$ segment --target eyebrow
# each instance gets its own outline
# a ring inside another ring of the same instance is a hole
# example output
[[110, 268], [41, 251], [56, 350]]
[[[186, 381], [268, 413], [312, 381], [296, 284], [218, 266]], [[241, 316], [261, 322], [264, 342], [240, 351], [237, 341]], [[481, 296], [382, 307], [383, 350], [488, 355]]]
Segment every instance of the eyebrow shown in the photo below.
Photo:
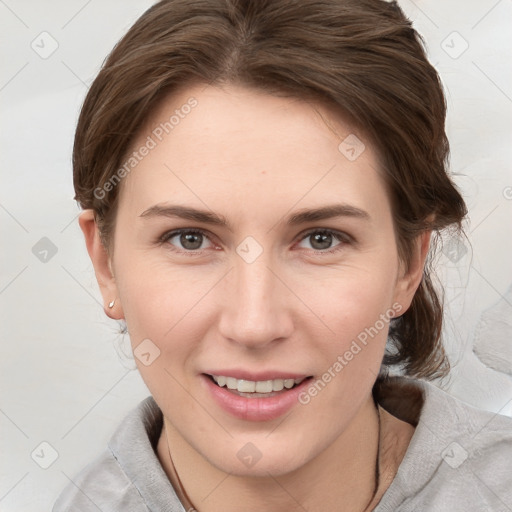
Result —
[[[216, 214], [210, 211], [177, 205], [163, 203], [152, 206], [144, 211], [140, 216], [144, 218], [164, 217], [173, 218], [180, 218], [217, 226], [226, 227], [228, 230], [233, 231], [232, 225], [224, 216]], [[349, 217], [369, 221], [371, 217], [366, 211], [354, 206], [346, 204], [333, 204], [322, 207], [313, 209], [303, 209], [299, 210], [289, 217], [285, 224], [290, 226], [294, 226], [309, 222], [329, 219], [339, 217]]]

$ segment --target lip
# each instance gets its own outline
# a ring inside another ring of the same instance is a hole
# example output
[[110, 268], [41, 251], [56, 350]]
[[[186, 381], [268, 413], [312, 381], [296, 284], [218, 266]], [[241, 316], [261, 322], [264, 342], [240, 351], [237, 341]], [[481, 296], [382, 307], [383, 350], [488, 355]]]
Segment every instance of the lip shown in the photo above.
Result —
[[239, 380], [260, 381], [283, 379], [299, 379], [308, 377], [308, 375], [302, 374], [290, 373], [278, 371], [268, 371], [255, 373], [240, 369], [220, 369], [218, 370], [206, 371], [205, 374], [210, 375], [223, 376], [235, 378]]
[[[214, 383], [210, 376], [206, 374], [200, 374], [201, 381], [214, 400], [222, 409], [238, 419], [257, 422], [269, 421], [280, 417], [287, 413], [294, 405], [299, 405], [298, 397], [302, 390], [309, 385], [311, 379], [307, 378], [298, 385], [289, 390], [281, 392], [276, 395], [264, 398], [249, 398], [237, 395]], [[300, 378], [305, 377], [300, 375], [294, 377], [295, 374], [284, 374], [280, 372], [255, 374], [251, 374], [250, 379], [247, 372], [238, 372], [216, 373], [212, 375], [222, 375], [242, 379], [241, 374], [246, 375], [245, 380], [270, 380], [282, 378]], [[276, 374], [280, 376], [275, 377]]]

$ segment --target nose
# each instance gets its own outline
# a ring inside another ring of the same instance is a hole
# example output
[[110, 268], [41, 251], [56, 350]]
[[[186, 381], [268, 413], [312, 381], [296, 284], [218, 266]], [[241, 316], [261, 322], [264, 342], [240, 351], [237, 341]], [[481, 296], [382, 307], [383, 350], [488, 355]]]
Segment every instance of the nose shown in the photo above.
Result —
[[219, 325], [220, 334], [226, 339], [252, 349], [261, 348], [273, 343], [281, 341], [291, 336], [293, 325], [291, 310], [293, 306], [293, 295], [286, 285], [286, 280], [275, 267], [264, 252], [255, 262], [248, 263], [241, 258], [235, 258], [234, 267], [225, 278], [223, 301]]

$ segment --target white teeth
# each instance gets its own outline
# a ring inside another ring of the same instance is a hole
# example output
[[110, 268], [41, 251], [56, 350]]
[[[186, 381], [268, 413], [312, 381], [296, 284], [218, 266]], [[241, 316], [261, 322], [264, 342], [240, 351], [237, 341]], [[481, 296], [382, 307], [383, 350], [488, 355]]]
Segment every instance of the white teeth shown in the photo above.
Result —
[[276, 380], [274, 381], [273, 382], [273, 391], [281, 391], [284, 387], [284, 381], [282, 380]]
[[225, 385], [226, 385], [227, 378], [223, 376], [218, 376], [220, 377], [217, 377], [216, 381], [219, 386], [222, 387]]
[[286, 387], [288, 389], [292, 388], [295, 383], [296, 382], [292, 379], [287, 379], [285, 380], [284, 381], [284, 387]]
[[237, 379], [231, 377], [227, 377], [226, 380], [226, 384], [229, 390], [230, 389], [237, 389]]
[[261, 393], [268, 393], [273, 391], [273, 383], [272, 379], [267, 381], [259, 381], [255, 383], [256, 392]]
[[237, 390], [241, 392], [255, 392], [256, 389], [257, 391], [257, 385], [256, 383], [252, 381], [242, 380], [238, 380], [238, 383]]
[[298, 384], [304, 380], [303, 378], [295, 379], [278, 379], [262, 381], [253, 381], [238, 379], [231, 377], [211, 375], [215, 382], [221, 387], [227, 386], [228, 389], [235, 390], [244, 393], [268, 393], [281, 391], [285, 388], [290, 389], [296, 384]]

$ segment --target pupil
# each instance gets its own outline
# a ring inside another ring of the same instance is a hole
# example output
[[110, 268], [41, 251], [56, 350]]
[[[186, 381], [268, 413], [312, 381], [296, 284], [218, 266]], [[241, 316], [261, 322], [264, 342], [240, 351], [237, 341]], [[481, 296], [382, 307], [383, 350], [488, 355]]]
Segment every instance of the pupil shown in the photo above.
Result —
[[332, 235], [327, 233], [318, 233], [313, 236], [313, 238], [316, 244], [316, 242], [320, 242], [321, 247], [315, 247], [319, 249], [324, 249], [329, 248], [330, 245], [332, 241]]
[[[191, 233], [186, 233], [181, 235], [181, 242], [184, 247], [191, 250], [195, 250], [200, 248], [201, 244], [201, 239], [199, 238], [203, 235]], [[195, 244], [194, 243], [194, 238], [196, 239]], [[199, 243], [197, 243], [197, 239], [199, 239]], [[192, 247], [189, 245], [192, 244]]]

